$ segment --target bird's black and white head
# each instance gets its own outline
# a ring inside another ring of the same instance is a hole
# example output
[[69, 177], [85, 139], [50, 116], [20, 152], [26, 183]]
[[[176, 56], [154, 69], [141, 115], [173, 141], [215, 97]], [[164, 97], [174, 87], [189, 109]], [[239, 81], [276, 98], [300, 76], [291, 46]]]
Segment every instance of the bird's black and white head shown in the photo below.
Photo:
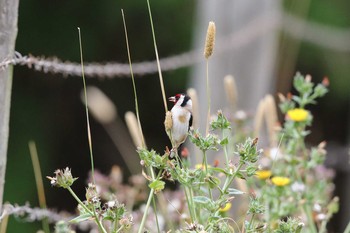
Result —
[[174, 102], [174, 106], [181, 107], [188, 110], [190, 112], [192, 112], [192, 101], [190, 97], [187, 95], [182, 93], [180, 94], [176, 94], [175, 96], [169, 97], [169, 101]]

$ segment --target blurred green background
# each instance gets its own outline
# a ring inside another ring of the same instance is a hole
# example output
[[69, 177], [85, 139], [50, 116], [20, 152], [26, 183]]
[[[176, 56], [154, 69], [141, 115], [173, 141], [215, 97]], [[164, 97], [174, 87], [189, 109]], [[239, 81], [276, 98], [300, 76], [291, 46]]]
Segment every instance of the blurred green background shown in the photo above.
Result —
[[[28, 140], [34, 140], [37, 145], [43, 176], [52, 175], [55, 169], [69, 166], [74, 176], [80, 178], [73, 186], [80, 196], [84, 195], [86, 180], [90, 167], [84, 107], [79, 99], [83, 81], [78, 77], [66, 77], [38, 72], [26, 67], [15, 66], [14, 72], [7, 170], [4, 201], [21, 205], [28, 202], [32, 206], [38, 206], [36, 190], [28, 146]], [[128, 27], [129, 41], [133, 62], [155, 60], [154, 51], [146, 1], [106, 0], [97, 1], [67, 0], [53, 1], [35, 0], [20, 1], [16, 50], [24, 55], [29, 54], [48, 57], [55, 56], [63, 60], [80, 62], [77, 26], [81, 28], [85, 62], [100, 62], [113, 61], [128, 63], [120, 8], [124, 10]], [[317, 142], [324, 139], [345, 145], [348, 141], [350, 70], [349, 52], [336, 52], [308, 43], [301, 42], [298, 52], [294, 70], [312, 74], [316, 81], [321, 81], [324, 76], [330, 77], [331, 83], [329, 95], [320, 101], [320, 105], [314, 108], [316, 118], [314, 129], [317, 133], [310, 141]], [[191, 50], [195, 25], [196, 1], [182, 0], [161, 1], [151, 1], [154, 22], [160, 58]], [[148, 145], [160, 152], [168, 142], [163, 129], [163, 107], [157, 74], [137, 78], [136, 83], [139, 93], [139, 102], [141, 119]], [[332, 26], [349, 30], [350, 22], [350, 2], [345, 0], [327, 1], [312, 1], [306, 17], [310, 20]], [[134, 110], [134, 105], [131, 79], [126, 78], [88, 79], [86, 84], [99, 86], [117, 105], [119, 116], [123, 117], [125, 111]], [[123, 165], [117, 150], [104, 130], [92, 117], [91, 124], [96, 168], [105, 173], [115, 164]], [[44, 181], [48, 207], [58, 210], [74, 211], [76, 203], [66, 190], [50, 187], [49, 181]], [[189, 68], [182, 68], [177, 70], [164, 73], [166, 91], [169, 95], [184, 91], [189, 81]], [[41, 227], [39, 223], [19, 223], [11, 216], [7, 232], [34, 232]], [[287, 12], [298, 14], [298, 8], [292, 7], [294, 1], [283, 1]]]

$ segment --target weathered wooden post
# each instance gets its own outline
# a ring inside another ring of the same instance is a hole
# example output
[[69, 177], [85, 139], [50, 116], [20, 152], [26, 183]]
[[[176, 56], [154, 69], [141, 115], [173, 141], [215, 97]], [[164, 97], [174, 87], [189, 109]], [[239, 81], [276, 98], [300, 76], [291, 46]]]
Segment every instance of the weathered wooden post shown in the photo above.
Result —
[[[14, 67], [10, 66], [0, 71], [0, 210], [2, 206], [4, 190], [5, 176], [7, 156], [8, 141], [9, 129], [9, 118], [11, 97], [12, 81], [13, 68]], [[19, 0], [0, 0], [0, 61], [1, 61], [7, 58], [12, 58], [14, 55], [15, 43], [17, 35], [17, 28], [18, 10]]]

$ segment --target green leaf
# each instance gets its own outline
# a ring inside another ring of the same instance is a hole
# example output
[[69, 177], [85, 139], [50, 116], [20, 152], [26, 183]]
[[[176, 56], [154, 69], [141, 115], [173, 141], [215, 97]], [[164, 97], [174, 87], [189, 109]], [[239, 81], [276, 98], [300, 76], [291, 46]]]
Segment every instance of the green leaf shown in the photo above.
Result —
[[193, 196], [193, 201], [197, 203], [203, 204], [205, 205], [211, 203], [211, 199], [207, 198], [209, 197], [201, 196], [195, 196], [194, 198]]
[[83, 213], [85, 214], [82, 214], [74, 218], [69, 221], [71, 223], [80, 223], [80, 222], [88, 220], [92, 217], [91, 214], [87, 213]]
[[220, 141], [220, 145], [225, 146], [223, 145], [227, 145], [229, 141], [228, 142], [228, 137], [226, 137]]
[[228, 191], [229, 195], [241, 195], [246, 193], [237, 189], [231, 188], [229, 188]]
[[220, 183], [220, 179], [216, 178], [217, 177], [210, 176], [208, 180], [210, 188], [212, 189], [217, 187]]
[[229, 174], [225, 169], [218, 167], [212, 167], [208, 170], [213, 171], [220, 173]]
[[151, 183], [149, 185], [150, 188], [155, 190], [157, 192], [163, 190], [165, 186], [165, 182], [160, 180], [156, 180]]

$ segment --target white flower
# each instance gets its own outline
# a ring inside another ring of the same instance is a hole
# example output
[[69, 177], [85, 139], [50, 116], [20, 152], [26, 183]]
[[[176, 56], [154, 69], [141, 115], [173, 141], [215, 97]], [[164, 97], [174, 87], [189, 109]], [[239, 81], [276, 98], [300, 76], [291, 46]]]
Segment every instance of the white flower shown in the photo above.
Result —
[[305, 185], [303, 183], [299, 182], [294, 182], [291, 186], [292, 191], [301, 193], [305, 191]]

